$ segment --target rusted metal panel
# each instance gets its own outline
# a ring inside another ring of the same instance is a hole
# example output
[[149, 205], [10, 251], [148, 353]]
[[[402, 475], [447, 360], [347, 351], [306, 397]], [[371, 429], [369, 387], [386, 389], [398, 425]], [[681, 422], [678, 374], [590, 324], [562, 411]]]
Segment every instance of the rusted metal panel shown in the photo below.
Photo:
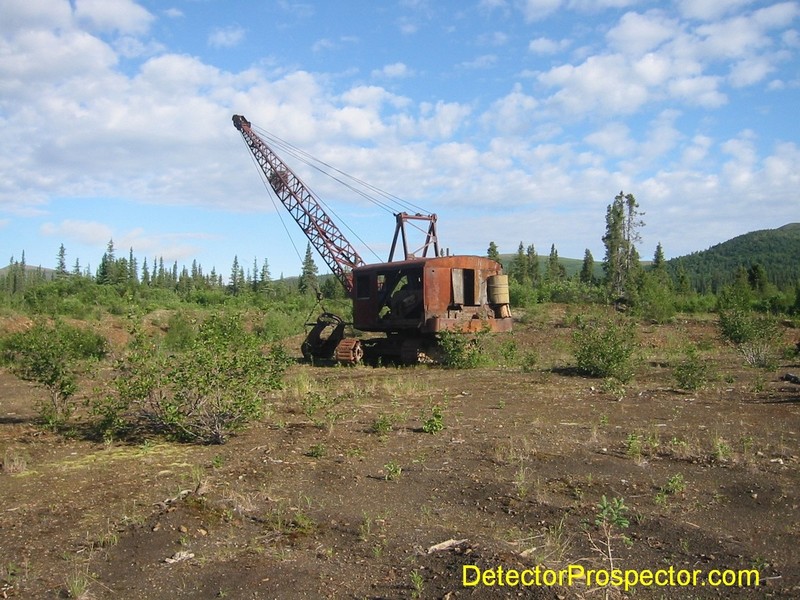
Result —
[[354, 303], [354, 324], [356, 328], [367, 331], [434, 333], [442, 329], [462, 329], [468, 331], [478, 331], [487, 327], [493, 331], [508, 331], [511, 326], [510, 312], [507, 306], [502, 308], [488, 304], [488, 277], [502, 273], [502, 268], [498, 263], [487, 258], [474, 256], [447, 256], [378, 264], [355, 268], [353, 274], [356, 284]]

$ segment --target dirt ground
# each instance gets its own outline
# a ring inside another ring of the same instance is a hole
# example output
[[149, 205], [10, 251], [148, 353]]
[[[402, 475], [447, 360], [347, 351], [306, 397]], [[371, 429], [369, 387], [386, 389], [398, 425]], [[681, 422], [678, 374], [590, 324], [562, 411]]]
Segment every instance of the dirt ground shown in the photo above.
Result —
[[[570, 318], [561, 307], [548, 307], [516, 326], [512, 343], [527, 365], [456, 371], [428, 366], [397, 368], [293, 366], [268, 418], [219, 447], [175, 444], [156, 439], [137, 444], [101, 443], [44, 432], [35, 426], [33, 403], [45, 392], [0, 370], [0, 598], [93, 598], [98, 599], [265, 598], [800, 598], [800, 386], [780, 379], [787, 372], [800, 373], [798, 358], [784, 358], [774, 373], [746, 367], [739, 353], [721, 343], [712, 321], [679, 320], [668, 326], [641, 326], [642, 356], [634, 381], [620, 390], [572, 371]], [[612, 569], [695, 571], [699, 578], [685, 587], [637, 586], [629, 590], [602, 585], [602, 572]], [[682, 347], [690, 340], [698, 344], [715, 377], [703, 391], [677, 391], [671, 371]], [[594, 580], [577, 577], [560, 585], [463, 585], [507, 571], [532, 574], [538, 564], [540, 575], [562, 569], [598, 570]], [[752, 570], [759, 572], [759, 585], [715, 586], [707, 579], [712, 572]], [[628, 520], [605, 530], [597, 524], [603, 498]], [[426, 433], [435, 424], [434, 407], [438, 407], [443, 430]], [[786, 330], [788, 342], [800, 337], [796, 330]]]

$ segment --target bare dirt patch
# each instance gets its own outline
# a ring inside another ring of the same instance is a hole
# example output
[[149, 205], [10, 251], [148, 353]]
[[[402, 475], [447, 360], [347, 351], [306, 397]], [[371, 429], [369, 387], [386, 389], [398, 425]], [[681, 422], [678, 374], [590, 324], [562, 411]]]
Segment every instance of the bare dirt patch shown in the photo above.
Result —
[[[745, 368], [740, 357], [717, 340], [713, 324], [693, 321], [641, 329], [644, 354], [634, 382], [621, 391], [571, 373], [568, 319], [557, 308], [515, 329], [516, 350], [537, 356], [532, 368], [498, 368], [457, 371], [430, 367], [332, 368], [297, 365], [290, 370], [286, 390], [275, 395], [271, 416], [223, 446], [191, 446], [153, 440], [138, 445], [104, 444], [42, 432], [34, 424], [33, 403], [43, 392], [0, 371], [0, 597], [63, 598], [83, 592], [87, 598], [365, 598], [600, 597], [791, 598], [800, 596], [797, 549], [800, 544], [800, 386], [779, 380], [783, 372], [800, 370], [796, 360], [784, 360], [778, 373]], [[640, 587], [626, 594], [593, 586], [463, 587], [463, 565], [521, 570], [541, 565], [558, 570], [574, 563], [601, 570], [610, 567], [629, 569], [758, 570], [759, 587]], [[706, 389], [690, 393], [675, 390], [671, 375], [677, 349], [690, 340], [703, 343], [715, 377]], [[629, 527], [614, 529], [610, 554], [595, 522], [602, 497], [625, 500]], [[444, 428], [432, 434], [423, 430], [439, 406]], [[454, 541], [445, 549], [428, 551], [448, 539]]]

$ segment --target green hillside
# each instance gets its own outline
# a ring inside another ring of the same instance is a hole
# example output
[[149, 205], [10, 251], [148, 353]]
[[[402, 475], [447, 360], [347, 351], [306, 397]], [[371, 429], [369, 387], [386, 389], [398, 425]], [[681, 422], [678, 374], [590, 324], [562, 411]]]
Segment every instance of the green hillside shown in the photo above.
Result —
[[668, 268], [676, 275], [681, 269], [686, 273], [692, 286], [699, 291], [716, 291], [733, 281], [736, 271], [741, 267], [748, 269], [755, 265], [763, 266], [769, 281], [782, 289], [793, 287], [800, 279], [800, 223], [792, 223], [776, 229], [754, 231], [713, 246], [709, 249], [667, 261]]

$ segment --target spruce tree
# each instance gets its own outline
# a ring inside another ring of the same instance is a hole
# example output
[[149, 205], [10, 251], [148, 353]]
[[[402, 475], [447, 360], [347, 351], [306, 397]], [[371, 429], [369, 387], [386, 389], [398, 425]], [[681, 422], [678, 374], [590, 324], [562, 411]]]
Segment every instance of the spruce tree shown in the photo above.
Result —
[[526, 250], [527, 274], [533, 285], [535, 286], [539, 284], [540, 275], [540, 271], [538, 255], [533, 244], [529, 244]]
[[552, 244], [548, 260], [547, 269], [545, 275], [545, 279], [549, 282], [553, 282], [562, 280], [566, 274], [565, 268], [560, 264], [555, 244]]
[[640, 239], [639, 230], [644, 224], [640, 217], [639, 206], [633, 194], [625, 194], [621, 191], [607, 208], [606, 221], [606, 232], [602, 239], [606, 249], [606, 253], [603, 265], [605, 273], [605, 281], [609, 294], [614, 298], [625, 298], [629, 300], [634, 291], [632, 286], [637, 278], [634, 273], [640, 269], [639, 258], [635, 245]]
[[520, 241], [517, 252], [510, 266], [510, 277], [515, 281], [521, 285], [526, 285], [530, 284], [530, 279], [528, 267], [528, 260], [525, 253], [525, 248], [523, 242]]
[[109, 284], [114, 282], [115, 258], [115, 252], [113, 238], [108, 242], [106, 251], [103, 255], [96, 276], [97, 283], [102, 284]]
[[143, 285], [150, 286], [151, 282], [150, 274], [146, 256], [143, 262], [142, 271], [141, 282]]
[[67, 274], [66, 265], [66, 251], [64, 246], [62, 242], [59, 248], [57, 259], [56, 273], [56, 277], [60, 278], [65, 276]]
[[235, 255], [232, 265], [230, 278], [229, 285], [230, 291], [234, 296], [239, 294], [243, 283], [240, 277], [241, 269], [238, 259], [238, 255]]
[[500, 262], [500, 256], [498, 248], [494, 241], [490, 241], [489, 246], [487, 252], [487, 257], [492, 260]]
[[591, 251], [587, 248], [585, 252], [579, 278], [580, 282], [589, 285], [594, 284], [594, 260]]
[[298, 285], [300, 292], [304, 294], [313, 292], [317, 292], [319, 288], [317, 279], [318, 269], [313, 259], [312, 249], [310, 243], [308, 243], [303, 263], [302, 270]]

